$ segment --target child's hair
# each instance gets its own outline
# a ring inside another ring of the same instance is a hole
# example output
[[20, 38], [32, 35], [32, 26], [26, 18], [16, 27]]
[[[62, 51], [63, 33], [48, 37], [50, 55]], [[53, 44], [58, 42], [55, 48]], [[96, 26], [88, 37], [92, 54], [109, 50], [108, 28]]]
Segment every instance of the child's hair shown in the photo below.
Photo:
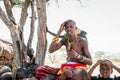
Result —
[[[108, 61], [109, 63], [113, 63], [109, 60], [105, 59], [104, 62]], [[103, 65], [105, 64], [100, 64], [100, 69]], [[113, 69], [112, 65], [111, 68], [112, 69]]]

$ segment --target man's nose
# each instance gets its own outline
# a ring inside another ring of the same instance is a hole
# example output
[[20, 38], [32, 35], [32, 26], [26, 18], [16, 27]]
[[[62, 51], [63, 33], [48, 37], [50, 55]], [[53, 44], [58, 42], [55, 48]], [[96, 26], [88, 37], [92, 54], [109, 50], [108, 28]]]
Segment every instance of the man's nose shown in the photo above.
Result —
[[69, 31], [72, 29], [68, 28], [68, 32]]

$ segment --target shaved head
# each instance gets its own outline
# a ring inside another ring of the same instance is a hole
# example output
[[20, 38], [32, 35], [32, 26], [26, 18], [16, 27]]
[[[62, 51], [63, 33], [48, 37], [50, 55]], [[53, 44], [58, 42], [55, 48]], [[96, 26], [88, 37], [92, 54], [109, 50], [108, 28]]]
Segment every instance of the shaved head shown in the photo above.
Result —
[[72, 20], [69, 19], [65, 24], [64, 26], [66, 27], [67, 25], [67, 23], [72, 22], [75, 26], [76, 24], [76, 22]]
[[74, 74], [75, 80], [88, 80], [88, 78], [87, 71], [81, 68], [82, 69], [76, 69], [74, 72]]

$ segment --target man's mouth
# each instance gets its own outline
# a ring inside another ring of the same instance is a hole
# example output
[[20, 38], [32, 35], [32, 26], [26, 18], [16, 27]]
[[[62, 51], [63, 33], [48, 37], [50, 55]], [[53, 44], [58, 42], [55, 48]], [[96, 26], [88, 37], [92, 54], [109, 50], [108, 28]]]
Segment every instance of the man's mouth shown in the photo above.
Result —
[[105, 72], [104, 71], [103, 76], [106, 76], [107, 74], [107, 72]]
[[68, 33], [69, 34], [71, 34], [70, 30]]

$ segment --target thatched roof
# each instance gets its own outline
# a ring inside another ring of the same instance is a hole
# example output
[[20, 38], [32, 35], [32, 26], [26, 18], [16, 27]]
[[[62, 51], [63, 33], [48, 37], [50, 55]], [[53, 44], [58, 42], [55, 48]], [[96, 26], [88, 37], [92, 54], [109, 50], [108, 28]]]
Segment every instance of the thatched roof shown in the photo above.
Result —
[[0, 52], [3, 50], [7, 50], [9, 53], [13, 53], [12, 44], [11, 42], [10, 42], [6, 39], [2, 37], [0, 37]]
[[0, 37], [0, 66], [4, 65], [6, 63], [11, 63], [14, 67], [15, 65], [14, 61], [13, 52], [12, 43], [11, 43], [6, 39], [2, 37]]

